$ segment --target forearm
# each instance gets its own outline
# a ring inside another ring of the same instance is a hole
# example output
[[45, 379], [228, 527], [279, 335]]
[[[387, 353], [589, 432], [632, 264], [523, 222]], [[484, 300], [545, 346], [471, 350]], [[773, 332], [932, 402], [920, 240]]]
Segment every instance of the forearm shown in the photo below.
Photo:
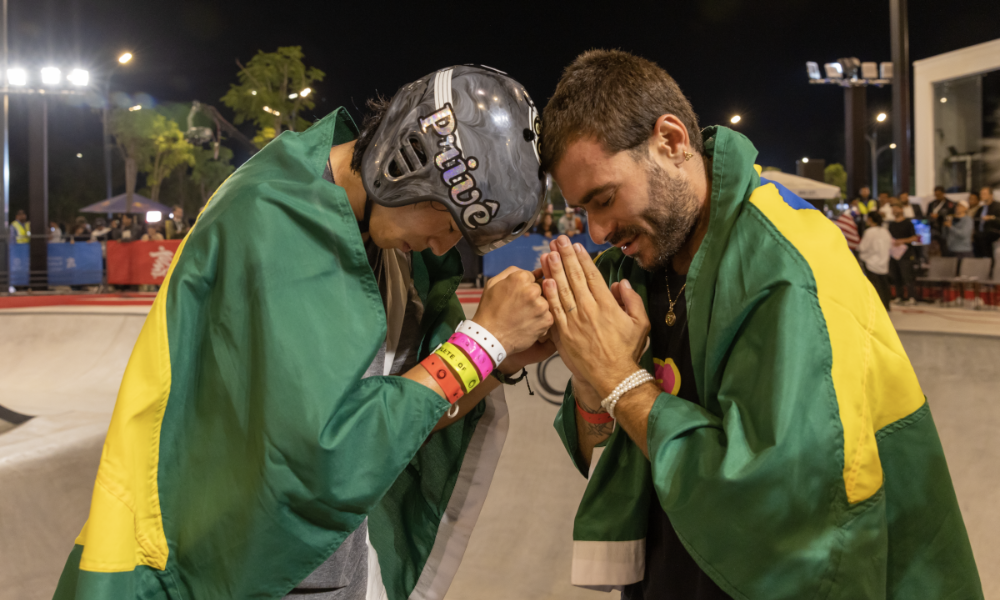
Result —
[[[614, 429], [614, 422], [597, 424], [587, 422], [577, 413], [576, 421], [578, 452], [589, 469], [593, 455], [593, 451], [596, 446], [608, 439]], [[603, 412], [600, 406], [601, 399], [591, 385], [573, 378], [573, 395], [581, 409], [591, 414], [595, 414]], [[576, 411], [576, 406], [571, 409]]]
[[650, 413], [658, 397], [662, 391], [654, 380], [646, 383], [623, 395], [618, 401], [615, 407], [615, 417], [619, 424], [648, 459], [649, 458], [648, 437], [648, 422]]
[[[456, 403], [459, 407], [457, 415], [450, 417], [445, 413], [434, 427], [435, 432], [456, 422], [463, 417], [500, 384], [496, 378], [488, 377], [472, 390], [460, 398]], [[424, 367], [418, 365], [401, 376], [424, 386], [438, 394], [441, 398], [445, 398], [445, 393]]]

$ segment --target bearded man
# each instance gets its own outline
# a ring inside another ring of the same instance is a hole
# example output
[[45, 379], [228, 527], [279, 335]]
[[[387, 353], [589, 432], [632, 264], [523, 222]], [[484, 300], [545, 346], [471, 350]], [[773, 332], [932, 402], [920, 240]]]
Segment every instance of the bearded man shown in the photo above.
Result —
[[593, 241], [615, 245], [593, 264], [583, 249], [560, 236], [543, 258], [544, 290], [554, 316], [554, 340], [573, 377], [555, 425], [578, 469], [590, 479], [575, 520], [572, 582], [582, 587], [623, 590], [626, 599], [813, 598], [982, 598], [981, 584], [935, 426], [916, 377], [884, 308], [835, 225], [784, 187], [761, 178], [754, 147], [743, 135], [719, 126], [700, 131], [692, 107], [668, 74], [651, 62], [619, 51], [590, 51], [569, 66], [543, 113], [542, 165], [558, 182], [569, 206], [586, 208]]

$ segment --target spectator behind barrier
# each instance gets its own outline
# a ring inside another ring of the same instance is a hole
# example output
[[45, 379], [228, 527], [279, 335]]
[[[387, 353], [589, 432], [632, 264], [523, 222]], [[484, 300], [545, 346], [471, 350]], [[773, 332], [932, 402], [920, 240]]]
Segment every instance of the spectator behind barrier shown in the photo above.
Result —
[[184, 218], [184, 209], [179, 205], [173, 205], [172, 217], [165, 221], [164, 226], [164, 237], [167, 239], [182, 239], [187, 233], [190, 228]]
[[888, 229], [893, 239], [893, 247], [891, 252], [890, 271], [896, 291], [895, 301], [902, 302], [905, 294], [907, 303], [911, 305], [916, 303], [915, 271], [916, 267], [916, 252], [911, 243], [920, 240], [915, 231], [915, 228], [911, 220], [905, 217], [903, 207], [897, 204], [893, 206], [894, 221], [889, 223]]
[[864, 272], [876, 290], [887, 312], [890, 308], [890, 286], [889, 276], [890, 254], [893, 244], [893, 239], [891, 233], [883, 227], [883, 220], [881, 214], [874, 212], [867, 216], [868, 225], [858, 247], [858, 255]]
[[63, 238], [63, 230], [59, 223], [53, 220], [49, 223], [49, 228], [48, 243], [58, 243], [62, 242]]
[[962, 258], [968, 258], [973, 257], [973, 220], [967, 213], [965, 204], [957, 203], [954, 209], [954, 213], [946, 216], [944, 222], [943, 236], [950, 255]]
[[134, 219], [133, 215], [126, 213], [121, 216], [121, 223], [120, 227], [112, 230], [111, 235], [112, 240], [124, 242], [139, 241], [143, 233], [142, 226]]
[[974, 254], [978, 257], [994, 257], [994, 245], [1000, 237], [1000, 204], [994, 201], [993, 189], [984, 186], [980, 191], [980, 204], [973, 214], [974, 232], [973, 236]]
[[10, 227], [9, 238], [10, 242], [17, 244], [26, 244], [30, 242], [31, 228], [25, 210], [18, 210], [13, 221], [11, 222]]
[[554, 224], [553, 217], [550, 212], [544, 212], [541, 221], [533, 228], [532, 233], [543, 235], [545, 237], [550, 239], [554, 237], [558, 232]]
[[558, 227], [559, 233], [571, 237], [582, 233], [582, 224], [576, 216], [574, 208], [567, 207], [566, 211], [560, 219], [559, 218]]

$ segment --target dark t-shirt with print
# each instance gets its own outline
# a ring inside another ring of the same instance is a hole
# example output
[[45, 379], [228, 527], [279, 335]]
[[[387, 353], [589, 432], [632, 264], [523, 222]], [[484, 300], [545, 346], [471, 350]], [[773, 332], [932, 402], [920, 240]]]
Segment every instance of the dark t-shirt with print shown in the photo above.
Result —
[[[622, 600], [730, 600], [729, 596], [718, 587], [698, 566], [681, 543], [658, 499], [654, 497], [650, 503], [649, 524], [646, 540], [645, 576], [643, 581], [624, 587]], [[650, 274], [648, 280], [649, 317], [651, 322], [651, 348], [656, 369], [655, 377], [663, 390], [688, 401], [698, 402], [690, 350], [685, 295], [682, 291], [686, 278], [670, 269]], [[667, 289], [668, 275], [670, 297], [676, 300], [673, 310], [676, 317], [674, 325], [668, 326], [665, 322], [669, 306]]]

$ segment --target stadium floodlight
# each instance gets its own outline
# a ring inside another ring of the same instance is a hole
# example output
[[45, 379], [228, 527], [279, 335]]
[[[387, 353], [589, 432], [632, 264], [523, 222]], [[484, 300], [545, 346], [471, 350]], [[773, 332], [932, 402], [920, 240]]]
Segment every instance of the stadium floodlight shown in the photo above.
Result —
[[813, 61], [809, 61], [806, 63], [808, 75], [811, 80], [818, 80], [823, 78], [819, 68], [819, 64]]
[[27, 73], [24, 69], [18, 68], [12, 68], [7, 70], [7, 81], [9, 85], [16, 86], [23, 86], [27, 84]]
[[880, 63], [880, 79], [891, 80], [893, 77], [893, 63], [888, 61]]
[[843, 76], [849, 79], [857, 79], [861, 65], [860, 60], [854, 57], [849, 57], [845, 58], [840, 58], [837, 62], [841, 65]]
[[832, 63], [825, 63], [824, 66], [825, 72], [828, 79], [842, 79], [844, 75], [842, 65], [836, 61]]
[[78, 69], [73, 69], [67, 77], [67, 79], [72, 85], [83, 87], [88, 85], [89, 81], [89, 73], [87, 70], [76, 68]]
[[146, 216], [146, 223], [155, 223], [161, 221], [163, 216], [161, 211], [147, 211]]
[[60, 83], [62, 75], [60, 69], [53, 67], [46, 67], [41, 69], [41, 75], [42, 83], [46, 85], [56, 85]]
[[130, 52], [126, 52], [119, 56], [118, 61], [119, 63], [124, 64], [128, 63], [133, 57], [133, 56]]
[[878, 64], [875, 62], [861, 62], [861, 75], [863, 79], [878, 79]]

